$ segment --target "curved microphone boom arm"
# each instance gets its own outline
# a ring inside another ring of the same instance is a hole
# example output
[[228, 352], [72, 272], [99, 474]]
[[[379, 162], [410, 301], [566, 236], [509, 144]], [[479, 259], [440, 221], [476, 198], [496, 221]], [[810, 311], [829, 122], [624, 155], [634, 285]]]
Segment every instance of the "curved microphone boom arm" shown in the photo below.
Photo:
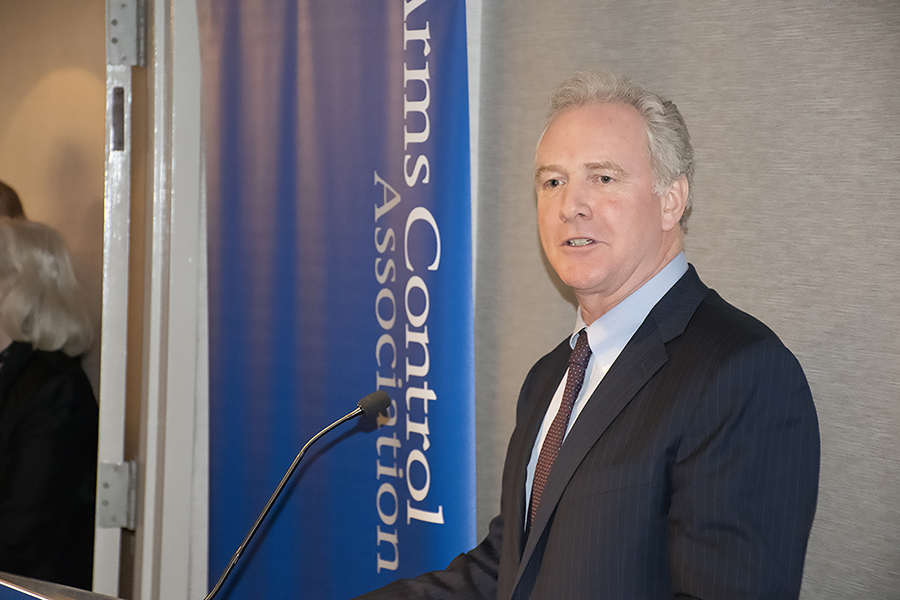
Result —
[[307, 450], [318, 440], [332, 430], [345, 422], [362, 415], [373, 416], [385, 410], [390, 404], [390, 399], [385, 391], [379, 390], [366, 396], [359, 401], [356, 409], [325, 428], [310, 439], [302, 448], [297, 455], [241, 544], [229, 562], [216, 584], [204, 600], [212, 600], [219, 591], [263, 521], [280, 495], [283, 489], [293, 474]]

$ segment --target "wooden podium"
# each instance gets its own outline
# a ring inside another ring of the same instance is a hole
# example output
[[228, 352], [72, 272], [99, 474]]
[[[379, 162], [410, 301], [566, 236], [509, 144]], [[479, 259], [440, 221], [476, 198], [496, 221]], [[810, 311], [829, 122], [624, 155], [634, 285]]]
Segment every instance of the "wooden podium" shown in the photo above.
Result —
[[112, 597], [62, 585], [0, 572], [0, 600], [29, 600], [33, 599], [46, 600], [117, 600]]

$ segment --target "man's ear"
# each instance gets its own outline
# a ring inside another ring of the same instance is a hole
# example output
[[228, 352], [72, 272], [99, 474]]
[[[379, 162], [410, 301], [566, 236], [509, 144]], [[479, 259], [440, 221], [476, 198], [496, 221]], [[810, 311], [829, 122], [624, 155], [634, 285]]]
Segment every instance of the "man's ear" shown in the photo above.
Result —
[[668, 189], [660, 198], [662, 213], [662, 223], [664, 231], [669, 231], [678, 226], [685, 209], [689, 192], [689, 187], [686, 176], [682, 175], [671, 184]]

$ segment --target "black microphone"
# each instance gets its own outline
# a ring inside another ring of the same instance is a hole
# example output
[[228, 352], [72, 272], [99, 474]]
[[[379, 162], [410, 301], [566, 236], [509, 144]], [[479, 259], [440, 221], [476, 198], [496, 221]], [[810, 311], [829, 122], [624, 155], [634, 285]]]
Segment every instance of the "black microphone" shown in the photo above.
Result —
[[308, 448], [320, 438], [338, 426], [347, 421], [362, 415], [373, 416], [387, 409], [391, 402], [387, 393], [381, 389], [366, 396], [359, 401], [356, 409], [325, 428], [315, 435], [303, 446], [255, 522], [239, 547], [229, 562], [217, 583], [204, 600], [211, 600], [218, 592], [226, 579], [238, 561], [290, 478], [293, 474]]

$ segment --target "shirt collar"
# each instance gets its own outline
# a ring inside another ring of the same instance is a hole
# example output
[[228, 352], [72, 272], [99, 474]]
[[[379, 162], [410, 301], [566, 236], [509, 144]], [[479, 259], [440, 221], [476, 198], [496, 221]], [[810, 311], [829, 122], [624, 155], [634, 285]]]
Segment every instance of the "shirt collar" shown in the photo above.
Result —
[[[673, 259], [656, 275], [614, 307], [596, 320], [588, 328], [588, 337], [592, 352], [596, 356], [601, 356], [615, 349], [617, 355], [657, 303], [685, 273], [689, 267], [683, 251]], [[570, 346], [574, 348], [578, 333], [586, 327], [579, 307], [577, 311], [575, 328], [570, 340]]]

